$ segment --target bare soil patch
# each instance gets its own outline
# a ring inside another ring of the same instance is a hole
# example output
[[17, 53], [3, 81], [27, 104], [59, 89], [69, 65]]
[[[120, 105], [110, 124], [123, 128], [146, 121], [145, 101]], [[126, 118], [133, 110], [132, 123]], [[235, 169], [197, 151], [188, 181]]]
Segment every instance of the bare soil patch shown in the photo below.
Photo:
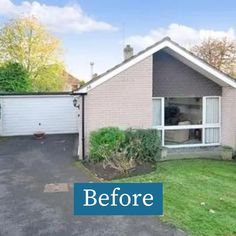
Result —
[[136, 167], [129, 171], [129, 173], [125, 174], [121, 173], [117, 170], [113, 168], [109, 167], [104, 168], [102, 162], [95, 163], [86, 161], [87, 162], [83, 162], [83, 165], [88, 169], [95, 175], [100, 179], [105, 180], [110, 180], [119, 179], [121, 178], [135, 176], [144, 174], [149, 173], [155, 170], [156, 169], [156, 165], [151, 163], [145, 163], [137, 165]]

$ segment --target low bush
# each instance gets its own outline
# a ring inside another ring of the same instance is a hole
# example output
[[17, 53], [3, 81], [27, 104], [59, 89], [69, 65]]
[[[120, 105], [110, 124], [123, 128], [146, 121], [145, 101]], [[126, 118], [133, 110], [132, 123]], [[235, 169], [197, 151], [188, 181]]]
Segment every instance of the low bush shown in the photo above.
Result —
[[[124, 146], [128, 146], [127, 153], [127, 157], [129, 158], [134, 157], [136, 161], [140, 163], [145, 162], [156, 162], [161, 156], [161, 146], [160, 131], [159, 131], [155, 129], [129, 129], [125, 131], [125, 141], [123, 144]], [[132, 143], [132, 145], [128, 144]]]
[[104, 161], [104, 166], [110, 166], [122, 172], [127, 172], [129, 169], [134, 167], [134, 163], [152, 162], [156, 162], [160, 158], [161, 154], [161, 143], [160, 134], [158, 130], [154, 129], [129, 129], [125, 131], [119, 129], [115, 127], [110, 127], [106, 128], [102, 128], [98, 130], [91, 133], [90, 140], [90, 148], [89, 152], [90, 156], [90, 160], [97, 162]]
[[120, 148], [120, 149], [111, 154], [110, 156], [105, 158], [103, 161], [103, 167], [105, 168], [108, 166], [118, 171], [123, 174], [127, 174], [131, 171], [130, 170], [135, 168], [136, 164], [136, 162], [134, 158], [133, 157], [129, 158], [127, 156], [127, 148]]
[[118, 150], [121, 144], [122, 143], [123, 143], [125, 139], [125, 135], [124, 131], [120, 130], [119, 128], [113, 127], [105, 127], [107, 128], [102, 128], [96, 131], [93, 131], [90, 135], [90, 137], [89, 156], [91, 160], [96, 162], [101, 161], [108, 157], [112, 156], [112, 154]]

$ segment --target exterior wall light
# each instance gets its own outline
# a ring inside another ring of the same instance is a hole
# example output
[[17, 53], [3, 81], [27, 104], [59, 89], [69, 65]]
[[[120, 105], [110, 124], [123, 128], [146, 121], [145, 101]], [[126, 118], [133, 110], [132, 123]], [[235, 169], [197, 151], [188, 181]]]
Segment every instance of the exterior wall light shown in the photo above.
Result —
[[73, 106], [78, 108], [79, 109], [80, 109], [80, 105], [77, 98], [75, 97], [74, 96], [73, 102]]

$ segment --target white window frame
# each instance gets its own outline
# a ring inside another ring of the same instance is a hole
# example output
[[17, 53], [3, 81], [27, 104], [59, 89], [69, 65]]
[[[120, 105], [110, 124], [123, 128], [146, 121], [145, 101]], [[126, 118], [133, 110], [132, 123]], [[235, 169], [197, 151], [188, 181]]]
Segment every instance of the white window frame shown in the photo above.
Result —
[[[191, 147], [214, 146], [222, 145], [221, 144], [221, 97], [219, 96], [205, 96], [200, 98], [202, 98], [202, 124], [198, 125], [182, 125], [166, 126], [164, 125], [165, 119], [165, 97], [153, 97], [152, 100], [159, 99], [161, 100], [161, 111], [162, 115], [161, 120], [161, 125], [157, 126], [153, 125], [152, 127], [161, 131], [161, 134], [162, 140], [161, 140], [163, 148], [164, 147], [172, 148]], [[185, 144], [169, 145], [165, 145], [165, 130], [182, 130], [185, 129], [202, 129], [202, 143], [196, 144]], [[219, 100], [219, 122], [214, 124], [207, 124], [206, 121], [206, 99], [208, 98], [218, 98]], [[219, 128], [219, 142], [215, 143], [206, 143], [205, 140], [205, 129], [208, 128]]]

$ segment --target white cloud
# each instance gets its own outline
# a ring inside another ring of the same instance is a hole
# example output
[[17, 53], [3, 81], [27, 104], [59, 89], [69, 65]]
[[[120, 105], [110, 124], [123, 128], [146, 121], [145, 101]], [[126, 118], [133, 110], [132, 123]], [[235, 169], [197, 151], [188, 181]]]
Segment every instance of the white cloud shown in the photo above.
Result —
[[151, 30], [148, 34], [143, 36], [141, 35], [136, 35], [129, 37], [126, 39], [126, 43], [130, 44], [135, 47], [139, 49], [142, 49], [149, 46], [167, 36], [168, 36], [174, 41], [185, 47], [189, 48], [191, 46], [197, 43], [206, 38], [210, 37], [214, 37], [218, 38], [225, 37], [233, 39], [235, 39], [235, 32], [233, 28], [231, 28], [226, 31], [218, 31], [206, 29], [195, 29], [187, 26], [174, 23], [170, 25], [166, 28], [160, 28], [153, 30]]
[[42, 4], [36, 1], [32, 2], [26, 1], [22, 2], [20, 5], [16, 5], [10, 0], [0, 0], [0, 15], [5, 16], [10, 18], [22, 16], [28, 16], [28, 15], [37, 17], [41, 22], [47, 25], [49, 29], [58, 32], [85, 32], [103, 30], [116, 30], [117, 28], [108, 23], [101, 21], [97, 21], [89, 16], [82, 10], [78, 4], [68, 5], [61, 7], [54, 5], [50, 5]]

